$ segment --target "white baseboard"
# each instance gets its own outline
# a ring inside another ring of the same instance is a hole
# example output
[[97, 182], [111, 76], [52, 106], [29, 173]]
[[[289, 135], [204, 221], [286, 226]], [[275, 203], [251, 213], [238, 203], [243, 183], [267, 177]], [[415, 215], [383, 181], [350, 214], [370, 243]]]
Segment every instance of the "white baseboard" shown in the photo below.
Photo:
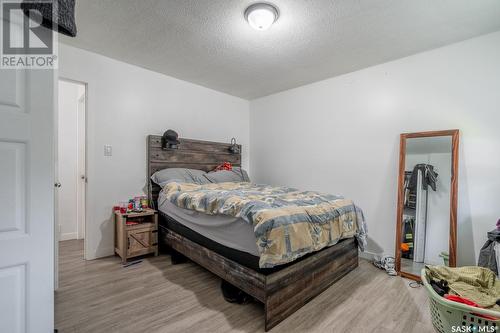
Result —
[[75, 232], [71, 233], [60, 233], [59, 240], [60, 241], [70, 240], [77, 239], [77, 233]]
[[111, 248], [105, 248], [97, 249], [94, 253], [90, 253], [87, 257], [86, 260], [92, 260], [105, 257], [112, 256], [114, 255], [114, 247], [109, 247]]
[[359, 251], [359, 257], [373, 262], [374, 258], [377, 254], [373, 253], [374, 252], [364, 251], [365, 252]]
[[372, 261], [376, 258], [378, 258], [379, 261], [383, 256], [389, 256], [394, 257], [394, 254], [380, 253], [376, 253], [368, 251], [363, 252], [359, 251], [359, 257], [365, 259]]

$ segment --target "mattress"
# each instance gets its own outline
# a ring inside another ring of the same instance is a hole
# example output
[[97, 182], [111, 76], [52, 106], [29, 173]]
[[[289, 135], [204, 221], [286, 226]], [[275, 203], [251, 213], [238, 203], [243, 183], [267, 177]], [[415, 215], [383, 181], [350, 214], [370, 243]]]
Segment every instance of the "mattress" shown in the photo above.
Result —
[[172, 218], [177, 222], [199, 234], [221, 245], [259, 257], [259, 253], [257, 248], [255, 234], [252, 226], [240, 218], [222, 215], [210, 215], [178, 207], [166, 199], [162, 192], [158, 199], [158, 210], [163, 213]]
[[191, 183], [182, 183], [171, 181], [162, 188], [163, 197], [178, 207], [210, 215], [216, 215], [240, 217], [253, 227], [257, 247], [259, 254], [259, 267], [270, 268], [292, 262], [305, 255], [336, 244], [341, 239], [356, 237], [362, 251], [366, 245], [366, 225], [362, 211], [353, 201], [342, 196], [322, 193], [313, 191], [303, 191], [284, 186], [275, 186], [245, 182], [231, 182], [200, 184]]
[[[181, 208], [169, 202], [160, 192], [158, 200], [158, 204], [160, 231], [160, 238], [164, 233], [165, 229], [169, 229], [186, 238], [202, 246], [242, 265], [265, 275], [271, 274], [305, 259], [314, 254], [315, 252], [310, 253], [292, 262], [270, 268], [259, 268], [259, 257], [253, 228], [241, 219], [222, 215], [213, 216]], [[347, 239], [342, 239], [334, 247]], [[232, 222], [236, 226], [230, 226]], [[230, 229], [225, 231], [222, 229]], [[234, 236], [231, 240], [230, 236]]]

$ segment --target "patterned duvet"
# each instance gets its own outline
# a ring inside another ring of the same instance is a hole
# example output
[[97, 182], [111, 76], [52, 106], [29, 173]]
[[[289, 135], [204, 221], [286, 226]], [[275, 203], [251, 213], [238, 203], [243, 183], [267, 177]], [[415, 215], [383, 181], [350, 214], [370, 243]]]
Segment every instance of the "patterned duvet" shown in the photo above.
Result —
[[218, 183], [202, 185], [187, 183], [181, 183], [171, 182], [162, 189], [168, 200], [179, 207], [196, 211], [211, 215], [222, 214], [240, 218], [253, 225], [258, 249], [260, 254], [259, 267], [264, 268], [269, 268], [290, 262], [306, 254], [335, 244], [342, 239], [352, 237], [357, 237], [359, 247], [362, 251], [366, 244], [366, 226], [362, 211], [351, 201], [339, 196], [299, 190], [285, 187], [274, 187], [266, 185], [258, 185], [245, 182], [239, 183]]

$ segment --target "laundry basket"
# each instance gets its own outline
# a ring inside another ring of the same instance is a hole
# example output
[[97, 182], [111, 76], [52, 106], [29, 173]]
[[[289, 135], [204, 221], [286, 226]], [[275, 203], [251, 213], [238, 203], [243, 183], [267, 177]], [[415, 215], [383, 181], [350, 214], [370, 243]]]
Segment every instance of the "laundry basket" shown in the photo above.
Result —
[[[429, 303], [432, 323], [436, 331], [440, 333], [463, 332], [471, 332], [475, 333], [482, 332], [500, 332], [500, 312], [470, 306], [445, 299], [435, 292], [429, 282], [426, 272], [424, 267], [421, 272], [421, 278], [424, 285], [429, 296]], [[493, 321], [491, 317], [498, 318]], [[484, 318], [483, 316], [489, 317]]]

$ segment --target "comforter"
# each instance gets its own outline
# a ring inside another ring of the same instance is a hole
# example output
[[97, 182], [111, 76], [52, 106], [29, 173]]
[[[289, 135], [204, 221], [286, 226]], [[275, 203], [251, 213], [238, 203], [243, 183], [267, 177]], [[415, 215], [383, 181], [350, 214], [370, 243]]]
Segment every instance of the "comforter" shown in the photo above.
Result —
[[264, 268], [269, 268], [290, 262], [304, 255], [335, 244], [343, 238], [356, 237], [358, 241], [358, 245], [362, 251], [366, 244], [366, 226], [362, 212], [352, 201], [336, 195], [332, 195], [309, 191], [300, 191], [296, 189], [285, 187], [275, 187], [267, 185], [258, 185], [245, 182], [237, 183], [232, 182], [207, 184], [201, 185], [197, 184], [170, 182], [162, 190], [170, 202], [182, 208], [192, 210], [211, 215], [222, 214], [240, 218], [254, 226], [257, 247], [260, 254], [259, 267]]

